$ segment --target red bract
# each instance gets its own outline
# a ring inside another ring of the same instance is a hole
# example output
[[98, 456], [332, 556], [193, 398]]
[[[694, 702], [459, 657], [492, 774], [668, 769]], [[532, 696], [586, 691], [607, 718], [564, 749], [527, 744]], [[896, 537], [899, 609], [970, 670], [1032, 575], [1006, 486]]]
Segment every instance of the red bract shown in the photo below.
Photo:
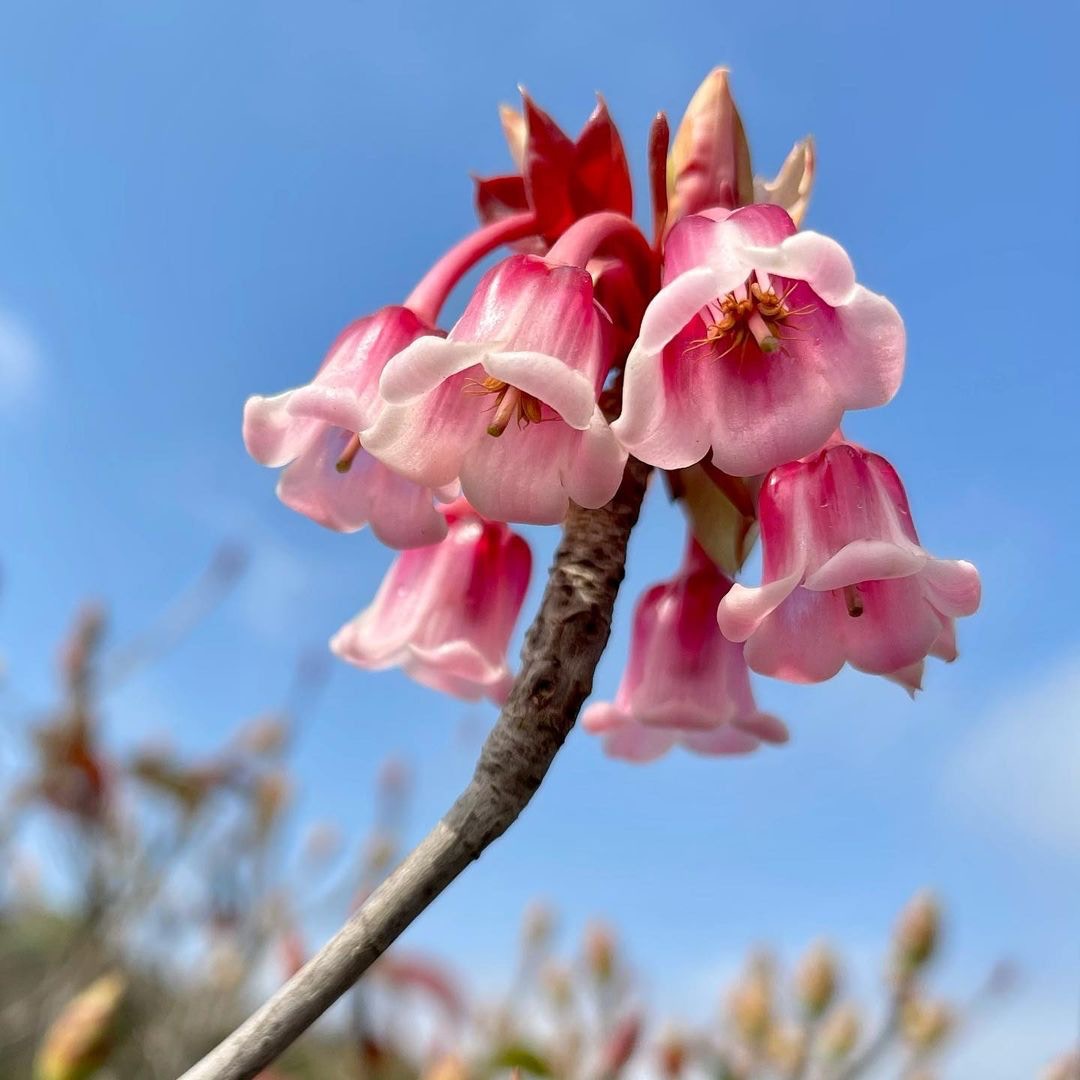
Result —
[[504, 113], [504, 126], [524, 125], [519, 146], [511, 145], [512, 154], [520, 148], [519, 173], [477, 180], [476, 205], [481, 222], [489, 223], [529, 209], [536, 214], [538, 236], [549, 246], [576, 221], [592, 213], [611, 210], [629, 217], [633, 206], [631, 178], [622, 140], [602, 98], [575, 142], [523, 91], [524, 114]]

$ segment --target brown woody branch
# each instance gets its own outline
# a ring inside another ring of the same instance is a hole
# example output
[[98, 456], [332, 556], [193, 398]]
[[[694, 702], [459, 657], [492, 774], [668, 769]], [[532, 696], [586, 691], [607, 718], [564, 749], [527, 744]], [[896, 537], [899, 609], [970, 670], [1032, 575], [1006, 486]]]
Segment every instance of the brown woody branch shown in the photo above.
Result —
[[628, 537], [638, 518], [649, 468], [630, 458], [620, 490], [608, 505], [596, 511], [571, 507], [539, 611], [526, 636], [520, 670], [506, 704], [483, 747], [473, 777], [446, 815], [314, 958], [214, 1050], [185, 1073], [181, 1080], [248, 1080], [275, 1059], [344, 994], [441, 892], [510, 827], [537, 791], [592, 688], [593, 674], [609, 638], [614, 602], [624, 574]]

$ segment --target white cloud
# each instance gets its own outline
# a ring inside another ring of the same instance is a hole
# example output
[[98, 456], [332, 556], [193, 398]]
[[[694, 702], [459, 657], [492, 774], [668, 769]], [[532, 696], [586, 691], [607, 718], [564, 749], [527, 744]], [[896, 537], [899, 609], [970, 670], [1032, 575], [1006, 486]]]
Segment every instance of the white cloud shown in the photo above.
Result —
[[39, 344], [24, 324], [10, 312], [0, 310], [0, 411], [6, 411], [24, 404], [31, 398], [39, 378], [41, 362]]
[[1006, 830], [1016, 838], [1034, 843], [1073, 858], [1080, 847], [1080, 680], [1080, 655], [1073, 655], [1040, 672], [993, 708], [983, 720], [976, 723], [944, 767], [942, 794], [946, 801], [963, 815], [989, 828]]

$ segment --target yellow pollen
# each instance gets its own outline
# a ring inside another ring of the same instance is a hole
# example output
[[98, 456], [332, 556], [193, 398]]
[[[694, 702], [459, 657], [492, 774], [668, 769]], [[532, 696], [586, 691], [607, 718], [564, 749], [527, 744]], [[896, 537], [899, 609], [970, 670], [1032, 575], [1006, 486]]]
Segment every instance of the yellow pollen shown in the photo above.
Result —
[[780, 295], [771, 285], [765, 289], [757, 280], [755, 274], [751, 274], [744, 287], [726, 294], [712, 306], [719, 316], [706, 327], [705, 337], [691, 343], [694, 348], [717, 347], [714, 359], [721, 359], [734, 351], [741, 356], [744, 346], [753, 339], [761, 352], [767, 355], [780, 351], [791, 335], [784, 332], [790, 325], [789, 320], [809, 313], [815, 308], [812, 304], [796, 309], [789, 307], [787, 301], [797, 283], [793, 284]]
[[488, 375], [483, 380], [471, 382], [466, 388], [467, 393], [495, 396], [494, 414], [487, 430], [494, 438], [500, 436], [515, 416], [519, 429], [542, 420], [542, 406], [538, 399], [501, 380]]

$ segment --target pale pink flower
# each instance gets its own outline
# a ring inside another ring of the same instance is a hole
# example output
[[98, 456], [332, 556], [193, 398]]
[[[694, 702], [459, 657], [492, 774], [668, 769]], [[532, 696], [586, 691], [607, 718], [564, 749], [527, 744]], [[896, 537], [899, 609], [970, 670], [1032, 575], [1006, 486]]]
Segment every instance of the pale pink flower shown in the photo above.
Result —
[[973, 614], [980, 602], [980, 575], [969, 562], [935, 559], [921, 548], [901, 481], [886, 459], [840, 440], [817, 454], [773, 470], [766, 478], [760, 494], [759, 517], [763, 547], [763, 582], [756, 589], [735, 585], [718, 606], [719, 629], [732, 641], [746, 641], [746, 658], [752, 670], [796, 682], [819, 682], [834, 676], [846, 661], [861, 671], [888, 675], [912, 691], [920, 686], [923, 660], [929, 654], [952, 660], [956, 654], [954, 618]]
[[657, 758], [677, 743], [702, 754], [734, 754], [750, 752], [764, 742], [786, 742], [787, 732], [781, 721], [758, 710], [754, 701], [742, 647], [725, 639], [716, 625], [716, 607], [732, 584], [693, 540], [683, 566], [672, 580], [649, 588], [640, 598], [635, 613], [628, 663], [614, 701], [594, 703], [586, 709], [582, 722], [586, 730], [603, 736], [608, 755], [638, 762]]
[[446, 537], [437, 544], [405, 551], [396, 559], [371, 605], [346, 625], [332, 638], [331, 649], [340, 657], [361, 668], [377, 670], [400, 666], [416, 681], [467, 701], [486, 697], [501, 704], [512, 682], [506, 660], [508, 643], [523, 602], [531, 571], [531, 554], [527, 542], [502, 523], [483, 519], [462, 499], [443, 509], [449, 527]]
[[373, 422], [383, 404], [378, 395], [378, 380], [389, 358], [422, 334], [433, 334], [433, 328], [406, 307], [386, 307], [349, 325], [333, 344], [311, 384], [270, 397], [253, 396], [245, 403], [243, 433], [248, 452], [264, 466], [285, 466], [278, 484], [278, 495], [286, 505], [330, 528], [348, 533], [369, 524], [378, 538], [390, 546], [401, 548], [434, 543], [447, 533], [444, 519], [434, 506], [432, 492], [392, 472], [361, 449], [356, 433]]
[[896, 393], [903, 371], [905, 336], [901, 319], [890, 301], [856, 284], [851, 260], [836, 242], [815, 232], [797, 232], [790, 216], [779, 206], [754, 205], [731, 211], [715, 210], [685, 218], [674, 227], [665, 245], [664, 284], [644, 315], [639, 337], [626, 364], [622, 415], [612, 427], [622, 444], [645, 462], [667, 469], [689, 466], [711, 452], [714, 465], [733, 476], [753, 475], [821, 448], [846, 411], [885, 404]]
[[492, 519], [543, 524], [562, 521], [570, 499], [587, 508], [600, 507], [613, 496], [621, 480], [626, 454], [616, 441], [596, 402], [611, 364], [610, 321], [594, 300], [591, 275], [576, 266], [552, 265], [536, 255], [512, 255], [484, 276], [462, 315], [446, 338], [421, 337], [387, 363], [379, 387], [388, 404], [372, 427], [361, 432], [365, 447], [391, 468], [421, 485], [436, 488], [459, 481], [464, 495], [480, 513]]

